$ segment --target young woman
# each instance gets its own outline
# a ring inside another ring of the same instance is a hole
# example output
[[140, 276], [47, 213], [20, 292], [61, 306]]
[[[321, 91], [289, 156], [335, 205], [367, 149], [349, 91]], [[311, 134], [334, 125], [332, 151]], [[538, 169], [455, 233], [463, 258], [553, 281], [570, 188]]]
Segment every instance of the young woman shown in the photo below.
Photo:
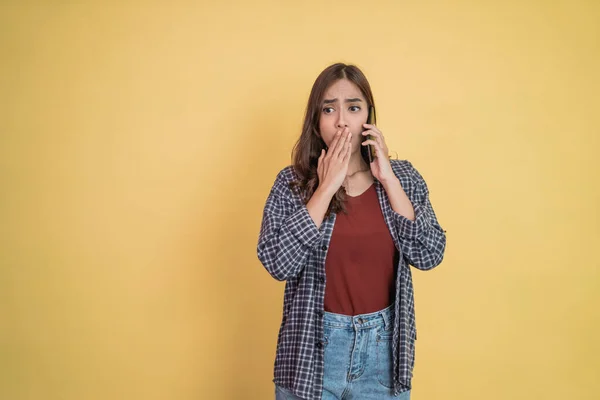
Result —
[[[338, 63], [328, 67], [317, 77], [310, 94], [301, 135], [294, 149], [293, 163], [279, 172], [266, 201], [257, 248], [258, 258], [274, 279], [286, 282], [281, 326], [279, 331], [274, 368], [276, 399], [409, 399], [414, 361], [416, 333], [413, 290], [410, 265], [422, 270], [432, 269], [442, 261], [446, 243], [445, 231], [440, 227], [430, 203], [426, 183], [410, 162], [390, 159], [384, 135], [375, 124], [366, 124], [370, 107], [374, 107], [374, 100], [368, 80], [356, 66]], [[367, 151], [372, 146], [376, 155], [370, 163]]]

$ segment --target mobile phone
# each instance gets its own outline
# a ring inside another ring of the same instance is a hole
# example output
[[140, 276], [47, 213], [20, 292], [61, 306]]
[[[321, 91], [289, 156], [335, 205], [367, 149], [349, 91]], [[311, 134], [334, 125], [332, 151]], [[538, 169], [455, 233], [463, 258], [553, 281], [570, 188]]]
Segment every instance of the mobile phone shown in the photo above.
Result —
[[[369, 164], [375, 160], [376, 156], [376, 152], [374, 146], [370, 144], [366, 146], [361, 146], [361, 154], [365, 162]], [[369, 112], [368, 117], [366, 123], [369, 124], [376, 124], [376, 117], [375, 110], [373, 106], [369, 106]], [[370, 135], [362, 136], [362, 142], [374, 138]], [[363, 129], [364, 131], [368, 129]]]

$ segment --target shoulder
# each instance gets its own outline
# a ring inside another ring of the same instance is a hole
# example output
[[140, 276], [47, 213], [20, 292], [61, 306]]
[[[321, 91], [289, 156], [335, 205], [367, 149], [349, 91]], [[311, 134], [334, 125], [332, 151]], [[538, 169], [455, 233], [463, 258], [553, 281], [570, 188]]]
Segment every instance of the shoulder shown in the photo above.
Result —
[[391, 159], [390, 162], [393, 171], [396, 176], [401, 180], [408, 180], [412, 183], [417, 183], [422, 180], [422, 177], [413, 165], [409, 160], [405, 160]]
[[281, 196], [288, 197], [291, 195], [290, 183], [297, 180], [298, 178], [292, 165], [288, 165], [280, 170], [277, 174], [274, 181], [271, 191], [273, 193]]
[[297, 176], [294, 169], [293, 165], [287, 165], [278, 172], [278, 177], [286, 181], [286, 182], [290, 182], [297, 179]]
[[412, 175], [412, 171], [413, 167], [411, 162], [407, 160], [390, 159], [390, 163], [392, 167], [392, 169], [396, 176], [401, 177], [401, 176], [408, 177]]

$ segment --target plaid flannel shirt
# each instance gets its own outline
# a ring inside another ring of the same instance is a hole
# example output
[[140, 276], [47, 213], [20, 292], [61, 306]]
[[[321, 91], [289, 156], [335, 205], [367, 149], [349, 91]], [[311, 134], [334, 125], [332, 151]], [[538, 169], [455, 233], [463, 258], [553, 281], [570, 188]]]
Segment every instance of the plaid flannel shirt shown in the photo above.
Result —
[[[257, 253], [259, 260], [273, 278], [279, 281], [286, 281], [283, 304], [283, 314], [277, 342], [273, 382], [289, 390], [304, 399], [321, 399], [324, 367], [324, 353], [322, 344], [324, 299], [326, 281], [325, 260], [336, 217], [334, 213], [317, 228], [301, 198], [289, 188], [289, 182], [297, 178], [291, 165], [279, 172], [266, 201], [258, 240]], [[393, 210], [382, 184], [375, 179], [376, 190], [383, 215], [397, 249], [400, 253], [395, 289], [396, 295], [392, 349], [394, 374], [394, 395], [410, 389], [414, 366], [416, 331], [413, 286], [410, 265], [421, 270], [429, 270], [440, 264], [444, 256], [446, 236], [437, 219], [430, 203], [427, 185], [422, 177], [409, 161], [391, 159], [391, 167], [412, 203], [415, 214], [415, 221], [411, 221]]]

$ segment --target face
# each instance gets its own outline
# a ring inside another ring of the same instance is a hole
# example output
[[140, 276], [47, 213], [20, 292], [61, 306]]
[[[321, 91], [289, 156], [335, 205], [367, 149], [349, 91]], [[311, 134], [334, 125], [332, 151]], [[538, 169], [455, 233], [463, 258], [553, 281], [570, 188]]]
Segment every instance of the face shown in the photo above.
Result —
[[361, 133], [365, 128], [361, 125], [366, 123], [368, 115], [368, 104], [360, 89], [353, 83], [346, 79], [341, 79], [332, 84], [325, 92], [323, 103], [321, 104], [319, 125], [321, 136], [329, 148], [337, 131], [348, 126], [352, 135], [352, 153], [360, 152], [362, 137]]

